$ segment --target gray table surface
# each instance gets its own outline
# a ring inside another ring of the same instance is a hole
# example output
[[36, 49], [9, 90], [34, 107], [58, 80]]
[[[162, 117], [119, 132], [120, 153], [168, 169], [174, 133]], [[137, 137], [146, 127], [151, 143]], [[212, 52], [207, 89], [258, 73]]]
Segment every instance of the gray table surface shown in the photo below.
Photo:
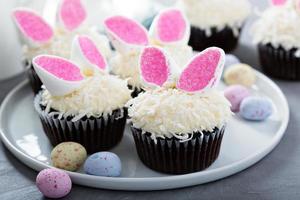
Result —
[[[274, 80], [279, 86], [287, 97], [290, 108], [290, 121], [285, 135], [277, 147], [267, 156], [258, 163], [251, 167], [239, 173], [215, 182], [181, 189], [162, 191], [140, 192], [114, 191], [88, 188], [74, 185], [71, 193], [65, 199], [128, 199], [172, 199], [176, 200], [187, 199], [262, 199], [266, 200], [271, 199], [300, 199], [300, 114], [299, 110], [300, 94], [300, 83]], [[37, 189], [35, 185], [35, 178], [37, 173], [24, 165], [18, 160], [0, 143], [0, 199], [5, 200], [28, 199], [43, 199], [42, 195]], [[253, 47], [249, 41], [249, 26], [255, 17], [252, 17], [247, 24], [238, 48], [234, 53], [239, 56], [241, 60], [252, 65], [258, 69], [257, 54]], [[8, 80], [0, 81], [0, 103], [4, 99], [5, 95], [18, 83], [27, 77], [22, 74]], [[259, 3], [262, 8], [266, 5], [258, 0], [251, 0], [255, 3]]]

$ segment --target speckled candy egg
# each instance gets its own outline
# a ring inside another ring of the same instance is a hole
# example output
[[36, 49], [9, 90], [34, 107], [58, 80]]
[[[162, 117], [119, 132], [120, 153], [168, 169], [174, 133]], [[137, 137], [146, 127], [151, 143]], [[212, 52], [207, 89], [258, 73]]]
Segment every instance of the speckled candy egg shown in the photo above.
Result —
[[231, 110], [234, 112], [238, 112], [240, 107], [240, 103], [241, 103], [243, 99], [249, 96], [250, 96], [250, 91], [245, 87], [241, 85], [232, 85], [228, 87], [224, 90], [224, 95], [228, 100], [231, 104]]
[[119, 158], [116, 154], [109, 152], [97, 152], [99, 153], [95, 153], [90, 156], [89, 156], [84, 165], [84, 171], [88, 174], [99, 176], [104, 176], [115, 177], [120, 176], [121, 172], [121, 162]]
[[54, 166], [58, 168], [70, 171], [75, 171], [79, 169], [80, 167], [84, 162], [87, 156], [87, 153], [84, 147], [80, 144], [73, 142], [63, 142], [58, 145], [52, 150], [51, 154], [51, 158], [53, 165]]
[[70, 191], [72, 187], [72, 183], [70, 178], [67, 173], [61, 170], [55, 169], [43, 169], [38, 175], [36, 179], [36, 185], [43, 195], [49, 198], [60, 198], [66, 196]]
[[231, 54], [226, 54], [225, 59], [225, 67], [224, 65], [225, 69], [226, 69], [231, 66], [235, 64], [241, 63], [240, 61], [235, 55]]
[[246, 98], [241, 102], [240, 109], [240, 113], [243, 118], [247, 120], [257, 121], [261, 121], [264, 120], [270, 116], [273, 112], [273, 108], [272, 103], [270, 99], [265, 97], [251, 97], [251, 96]]
[[254, 71], [249, 65], [245, 64], [237, 64], [233, 65], [226, 70], [224, 74], [224, 80], [226, 84], [230, 85], [239, 84], [248, 87], [252, 86], [254, 84], [256, 80], [256, 76]]

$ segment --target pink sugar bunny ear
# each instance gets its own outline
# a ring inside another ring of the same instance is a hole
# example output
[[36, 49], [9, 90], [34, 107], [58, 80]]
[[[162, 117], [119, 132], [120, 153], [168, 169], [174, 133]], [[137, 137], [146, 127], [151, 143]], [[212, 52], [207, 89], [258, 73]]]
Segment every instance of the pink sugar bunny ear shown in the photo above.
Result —
[[223, 50], [219, 48], [215, 47], [211, 47], [206, 49], [192, 58], [192, 59], [187, 66], [183, 71], [177, 83], [177, 88], [189, 92], [196, 92], [204, 90], [208, 88], [211, 88], [218, 84], [223, 70], [225, 58], [225, 54]]
[[149, 44], [148, 38], [148, 34], [145, 28], [140, 24], [134, 20], [121, 16], [112, 16], [114, 17], [107, 18], [104, 22], [105, 28], [109, 38], [114, 46], [119, 52], [123, 53], [127, 53], [135, 50], [140, 49], [145, 46]]
[[65, 59], [55, 56], [45, 55], [41, 55], [33, 58], [33, 65], [35, 70], [45, 86], [50, 93], [54, 96], [62, 96], [68, 94], [81, 87], [84, 77], [81, 75], [80, 70], [75, 64]]
[[104, 57], [98, 49], [94, 41], [87, 36], [76, 36], [73, 40], [72, 47], [72, 51], [71, 60], [75, 62], [81, 67], [87, 67], [92, 68], [98, 70], [104, 70], [104, 72], [107, 68], [107, 63]]
[[41, 17], [35, 12], [33, 10], [22, 8], [18, 8], [13, 11], [13, 17], [18, 27], [25, 37], [30, 40], [30, 42], [41, 44], [49, 42], [52, 38], [54, 34], [52, 29], [50, 25]]
[[177, 43], [187, 44], [190, 36], [190, 25], [186, 17], [180, 10], [176, 9], [167, 9], [162, 11], [161, 11], [154, 19], [149, 31], [150, 37], [156, 39], [160, 42], [164, 44]]
[[276, 6], [281, 6], [285, 4], [287, 0], [270, 0], [271, 5]]
[[176, 66], [173, 61], [169, 59], [165, 52], [161, 49], [157, 47], [152, 46], [148, 46], [143, 49], [140, 56], [140, 61], [139, 61], [141, 77], [147, 86], [161, 86], [171, 78], [177, 74], [178, 74], [178, 70]]
[[81, 2], [81, 0], [62, 0], [59, 11], [59, 18], [62, 23], [67, 30], [72, 31], [80, 26], [84, 20], [85, 20], [87, 15], [84, 7]]

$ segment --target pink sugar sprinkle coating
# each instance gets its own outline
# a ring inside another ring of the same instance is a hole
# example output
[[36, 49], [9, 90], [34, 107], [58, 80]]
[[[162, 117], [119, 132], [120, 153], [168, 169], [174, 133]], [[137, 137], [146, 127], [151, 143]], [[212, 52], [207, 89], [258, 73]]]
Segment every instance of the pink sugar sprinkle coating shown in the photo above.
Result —
[[178, 88], [186, 91], [191, 92], [199, 91], [203, 89], [210, 84], [211, 81], [215, 81], [216, 77], [215, 76], [215, 72], [218, 66], [220, 58], [221, 58], [221, 53], [217, 50], [209, 50], [202, 53], [198, 54], [186, 68], [182, 73], [180, 77], [179, 81], [177, 85]]
[[162, 51], [161, 52], [158, 48], [152, 47], [147, 47], [149, 48], [145, 48], [142, 54], [141, 59], [141, 74], [145, 81], [161, 86], [167, 81], [169, 73], [169, 68], [167, 64], [166, 58]]
[[52, 29], [45, 20], [33, 12], [28, 10], [17, 10], [14, 12], [14, 16], [19, 27], [24, 35], [37, 42], [42, 43], [48, 42], [52, 37], [53, 35], [53, 31]]
[[80, 0], [63, 0], [63, 1], [60, 8], [60, 17], [63, 22], [65, 27], [69, 30], [71, 31], [77, 28], [86, 18], [86, 12]]
[[34, 61], [38, 66], [44, 69], [55, 76], [61, 79], [68, 81], [78, 81], [83, 80], [83, 76], [81, 75], [80, 70], [77, 66], [70, 62], [64, 59], [56, 57], [42, 56], [41, 56], [34, 60]]
[[105, 59], [104, 58], [98, 50], [96, 46], [93, 42], [92, 40], [85, 36], [81, 36], [78, 38], [80, 47], [82, 51], [85, 56], [91, 63], [96, 65], [101, 69], [105, 69], [106, 65]]
[[148, 43], [148, 38], [147, 33], [143, 27], [139, 24], [133, 20], [130, 19], [122, 16], [116, 16], [109, 18], [105, 21], [105, 25], [106, 25], [108, 29], [118, 36], [119, 38], [127, 43], [131, 44], [142, 45], [147, 45]]
[[276, 6], [280, 6], [285, 4], [286, 2], [286, 0], [271, 0], [273, 5]]
[[183, 17], [181, 12], [178, 10], [170, 10], [161, 14], [157, 23], [157, 31], [159, 39], [164, 42], [172, 42], [181, 40], [184, 36], [186, 29], [186, 23]]

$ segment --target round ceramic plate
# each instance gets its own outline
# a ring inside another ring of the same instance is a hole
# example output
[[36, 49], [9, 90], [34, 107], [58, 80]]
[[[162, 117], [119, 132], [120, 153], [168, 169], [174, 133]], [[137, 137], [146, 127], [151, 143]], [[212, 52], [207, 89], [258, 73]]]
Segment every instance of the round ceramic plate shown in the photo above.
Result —
[[[269, 97], [273, 100], [275, 111], [271, 117], [263, 122], [252, 122], [246, 121], [237, 116], [233, 116], [228, 125], [224, 137], [219, 158], [207, 169], [201, 172], [194, 173], [183, 175], [171, 175], [158, 173], [151, 170], [142, 164], [137, 155], [131, 134], [127, 126], [124, 137], [121, 143], [115, 148], [111, 150], [120, 156], [123, 167], [121, 177], [100, 177], [84, 174], [81, 170], [77, 172], [68, 172], [74, 183], [87, 186], [107, 189], [128, 190], [159, 190], [183, 187], [214, 181], [236, 173], [252, 165], [261, 159], [266, 155], [278, 144], [285, 132], [289, 118], [289, 110], [287, 102], [282, 92], [270, 79], [258, 72], [257, 73], [258, 81], [251, 91], [257, 95], [265, 95]], [[23, 82], [14, 89], [4, 100], [0, 110], [0, 129], [2, 141], [13, 154], [24, 163], [33, 169], [38, 171], [51, 166], [50, 154], [52, 147], [43, 132], [41, 124], [38, 117], [33, 108], [33, 95], [27, 82]], [[226, 86], [221, 84], [221, 88]]]

